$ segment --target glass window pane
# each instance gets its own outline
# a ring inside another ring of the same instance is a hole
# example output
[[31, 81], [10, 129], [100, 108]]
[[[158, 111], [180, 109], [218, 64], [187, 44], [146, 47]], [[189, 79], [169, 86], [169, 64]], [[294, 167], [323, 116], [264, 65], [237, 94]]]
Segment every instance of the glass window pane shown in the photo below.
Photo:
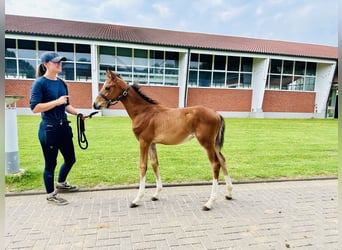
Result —
[[57, 43], [57, 53], [58, 53], [62, 56], [66, 57], [67, 59], [67, 61], [74, 61], [74, 44], [66, 43]]
[[132, 49], [128, 48], [117, 48], [117, 61], [118, 65], [127, 65], [131, 66], [132, 64]]
[[150, 51], [150, 66], [157, 67], [163, 67], [164, 65], [164, 52], [162, 51]]
[[163, 83], [163, 75], [161, 74], [154, 74], [150, 75], [150, 80], [149, 78], [150, 84], [157, 85], [162, 85]]
[[62, 77], [60, 78], [62, 78], [66, 80], [75, 80], [74, 77], [74, 63], [63, 62], [62, 65], [62, 72], [58, 74]]
[[76, 60], [79, 62], [91, 62], [91, 56], [90, 45], [88, 45], [76, 44]]
[[5, 57], [11, 57], [15, 58], [16, 56], [16, 40], [14, 39], [5, 39], [5, 46], [6, 50], [5, 53]]
[[165, 75], [172, 75], [174, 78], [174, 76], [178, 76], [179, 72], [178, 69], [165, 69]]
[[134, 71], [133, 78], [134, 76], [133, 81], [134, 82], [138, 82], [140, 84], [147, 84], [148, 80], [147, 76], [149, 76], [145, 73], [140, 73], [144, 71]]
[[165, 67], [170, 68], [178, 68], [179, 55], [178, 52], [166, 52], [165, 54], [166, 58], [165, 63]]
[[246, 57], [242, 57], [241, 60], [241, 71], [246, 72], [252, 72], [253, 62], [253, 58]]
[[244, 88], [249, 88], [251, 87], [252, 79], [252, 74], [250, 73], [241, 73], [240, 78], [240, 83], [239, 87]]
[[293, 74], [293, 67], [294, 63], [293, 61], [289, 61], [285, 60], [284, 62], [283, 60], [283, 73], [286, 74]]
[[52, 42], [50, 42], [38, 41], [38, 55], [40, 59], [41, 54], [45, 52], [54, 52], [55, 50], [55, 44]]
[[148, 68], [147, 67], [137, 66], [135, 68], [134, 66], [134, 71], [135, 73], [146, 74], [147, 76], [148, 72]]
[[76, 80], [79, 81], [91, 81], [91, 64], [85, 63], [77, 63], [76, 66]]
[[291, 90], [303, 90], [304, 88], [304, 78], [300, 76], [295, 76], [294, 79], [294, 81], [288, 85], [288, 89]]
[[200, 69], [204, 69], [211, 70], [212, 68], [212, 64], [213, 62], [212, 57], [214, 56], [210, 55], [201, 54], [200, 57], [200, 62], [199, 67]]
[[178, 84], [178, 76], [176, 75], [166, 75], [165, 78], [165, 85], [172, 86], [177, 86]]
[[36, 41], [20, 40], [18, 40], [18, 57], [21, 58], [36, 58]]
[[295, 75], [304, 75], [305, 69], [305, 62], [297, 62], [296, 60], [295, 65]]
[[225, 73], [223, 72], [214, 72], [213, 75], [213, 86], [216, 87], [224, 87], [225, 85]]
[[204, 87], [209, 87], [211, 84], [211, 72], [201, 71], [199, 73], [199, 86]]
[[230, 88], [236, 88], [238, 86], [239, 78], [239, 73], [227, 73], [227, 87]]
[[306, 77], [305, 80], [305, 89], [303, 90], [308, 91], [314, 91], [315, 87], [315, 78], [313, 77]]
[[115, 65], [115, 49], [114, 47], [100, 46], [99, 53], [99, 60], [101, 64], [108, 64]]
[[198, 78], [198, 71], [196, 71], [190, 70], [189, 73], [189, 85], [192, 86], [197, 86]]
[[149, 69], [149, 72], [152, 74], [163, 74], [164, 73], [164, 69], [162, 68], [157, 67], [153, 67]]
[[35, 78], [36, 68], [37, 67], [36, 63], [36, 59], [30, 60], [26, 60], [20, 59], [19, 62], [19, 77], [22, 78]]
[[222, 56], [216, 55], [213, 57], [215, 57], [214, 62], [214, 69], [217, 70], [225, 70], [226, 62], [226, 56]]
[[307, 64], [306, 75], [313, 76], [317, 75], [316, 74], [316, 63], [314, 63], [308, 62]]
[[270, 75], [268, 78], [269, 89], [280, 89], [280, 75]]
[[280, 74], [281, 73], [282, 65], [282, 60], [280, 60], [272, 59], [271, 62], [271, 71], [269, 72], [274, 73]]
[[16, 59], [5, 59], [5, 76], [11, 78], [16, 78], [17, 76], [17, 70], [16, 63]]
[[240, 63], [240, 57], [229, 56], [228, 59], [228, 71], [239, 71]]
[[198, 69], [199, 65], [198, 58], [199, 58], [199, 54], [193, 54], [192, 52], [190, 59], [190, 69]]
[[119, 74], [121, 78], [123, 78], [126, 82], [131, 83], [133, 82], [133, 77], [131, 72], [120, 72]]
[[293, 76], [291, 75], [283, 75], [282, 78], [282, 85], [281, 89], [286, 90], [291, 90], [291, 87], [290, 87], [293, 82]]
[[100, 64], [100, 82], [105, 82], [106, 78], [106, 72], [107, 70], [116, 71], [114, 66], [112, 65], [106, 65], [102, 64], [101, 66]]
[[118, 73], [121, 74], [123, 72], [132, 72], [132, 68], [131, 66], [119, 65], [118, 64], [117, 69]]
[[134, 49], [134, 65], [148, 66], [148, 51], [146, 50], [138, 49]]

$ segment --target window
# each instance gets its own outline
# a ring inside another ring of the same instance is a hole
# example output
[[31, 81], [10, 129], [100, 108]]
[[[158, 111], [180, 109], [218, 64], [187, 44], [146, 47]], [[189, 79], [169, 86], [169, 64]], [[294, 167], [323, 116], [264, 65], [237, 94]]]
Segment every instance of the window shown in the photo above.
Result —
[[215, 58], [214, 61], [214, 70], [225, 70], [226, 68], [226, 56], [222, 56], [216, 55], [213, 57]]
[[147, 84], [148, 80], [148, 50], [138, 49], [134, 49], [134, 55], [133, 60], [134, 68], [134, 77], [133, 75], [134, 81], [137, 81], [142, 84]]
[[46, 52], [54, 52], [55, 50], [55, 43], [53, 42], [49, 42], [39, 41], [38, 44], [38, 57], [40, 58], [41, 55]]
[[76, 80], [79, 81], [91, 81], [91, 56], [90, 47], [91, 46], [87, 45], [76, 44], [76, 51], [75, 56], [76, 60], [75, 65], [76, 63]]
[[35, 73], [37, 65], [37, 56], [36, 41], [18, 40], [18, 58], [19, 78], [35, 78]]
[[189, 86], [209, 87], [230, 88], [251, 88], [252, 80], [253, 58], [246, 57], [228, 56], [217, 55], [199, 54], [193, 53], [190, 55], [189, 82]]
[[115, 71], [128, 82], [139, 82], [140, 84], [161, 85], [178, 85], [179, 63], [179, 52], [168, 52], [156, 50], [137, 49], [117, 47], [99, 46], [100, 70], [100, 80], [104, 82], [106, 78], [105, 73], [105, 69], [110, 69]]
[[65, 80], [78, 81], [91, 81], [91, 59], [90, 46], [88, 45], [68, 43], [63, 43], [44, 41], [40, 41], [16, 39], [5, 39], [5, 72], [6, 78], [13, 78], [34, 79], [36, 76], [36, 69], [38, 64], [40, 64], [40, 58], [43, 53], [48, 52], [56, 52], [67, 58], [67, 61], [62, 63], [62, 72], [58, 75]]
[[12, 39], [6, 39], [5, 42], [5, 48], [6, 46], [5, 55], [5, 74], [6, 78], [16, 78], [17, 76], [17, 61], [16, 59], [17, 55], [16, 44], [16, 40]]
[[116, 63], [115, 58], [115, 49], [114, 47], [102, 46], [99, 49], [99, 61], [100, 67], [99, 65], [100, 73], [100, 81], [103, 82], [106, 80], [106, 71], [109, 70], [115, 71], [116, 70], [115, 67]]
[[240, 64], [240, 57], [230, 56], [228, 58], [228, 71], [239, 71], [240, 67], [239, 68]]
[[77, 44], [65, 43], [57, 43], [57, 53], [67, 58], [66, 62], [63, 62], [62, 67], [62, 71], [60, 75], [63, 79], [71, 81], [91, 81], [91, 58], [90, 45]]
[[270, 63], [269, 71], [266, 84], [267, 89], [287, 90], [298, 91], [314, 91], [315, 85], [316, 63], [310, 62], [292, 61], [286, 60], [272, 59]]

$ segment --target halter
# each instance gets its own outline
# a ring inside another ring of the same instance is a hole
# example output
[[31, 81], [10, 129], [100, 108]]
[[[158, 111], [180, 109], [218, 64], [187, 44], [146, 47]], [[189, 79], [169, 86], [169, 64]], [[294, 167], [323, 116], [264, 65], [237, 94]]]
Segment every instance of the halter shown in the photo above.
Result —
[[129, 90], [131, 86], [129, 84], [128, 87], [124, 90], [122, 94], [116, 97], [117, 98], [110, 99], [106, 96], [105, 96], [100, 90], [99, 95], [108, 102], [107, 104], [107, 108], [112, 105], [114, 105], [120, 101], [126, 96], [127, 96]]

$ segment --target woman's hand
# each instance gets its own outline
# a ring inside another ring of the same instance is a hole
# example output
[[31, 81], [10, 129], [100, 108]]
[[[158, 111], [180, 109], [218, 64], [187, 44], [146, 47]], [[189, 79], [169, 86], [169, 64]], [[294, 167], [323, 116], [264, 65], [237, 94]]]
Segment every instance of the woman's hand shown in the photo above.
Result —
[[68, 100], [69, 96], [67, 95], [63, 96], [62, 96], [55, 100], [56, 104], [56, 106], [58, 106], [63, 105], [68, 103]]

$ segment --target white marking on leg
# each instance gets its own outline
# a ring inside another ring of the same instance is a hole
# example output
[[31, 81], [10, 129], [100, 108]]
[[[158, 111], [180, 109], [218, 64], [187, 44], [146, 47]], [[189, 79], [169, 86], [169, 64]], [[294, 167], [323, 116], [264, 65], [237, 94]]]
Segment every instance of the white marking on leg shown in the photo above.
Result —
[[145, 186], [146, 176], [144, 176], [144, 177], [140, 179], [139, 189], [138, 193], [136, 197], [132, 202], [132, 204], [137, 205], [137, 204], [144, 195], [145, 190]]
[[156, 190], [153, 196], [154, 201], [155, 200], [158, 200], [159, 199], [159, 195], [162, 189], [162, 182], [160, 176], [156, 181]]
[[212, 206], [212, 205], [216, 199], [217, 197], [218, 184], [218, 180], [217, 179], [213, 179], [212, 185], [212, 189], [211, 194], [209, 199], [205, 205], [204, 208], [206, 210], [210, 210]]
[[224, 177], [226, 185], [227, 191], [226, 199], [227, 197], [227, 199], [231, 199], [232, 197], [232, 191], [233, 187], [231, 179], [229, 175], [225, 175]]

